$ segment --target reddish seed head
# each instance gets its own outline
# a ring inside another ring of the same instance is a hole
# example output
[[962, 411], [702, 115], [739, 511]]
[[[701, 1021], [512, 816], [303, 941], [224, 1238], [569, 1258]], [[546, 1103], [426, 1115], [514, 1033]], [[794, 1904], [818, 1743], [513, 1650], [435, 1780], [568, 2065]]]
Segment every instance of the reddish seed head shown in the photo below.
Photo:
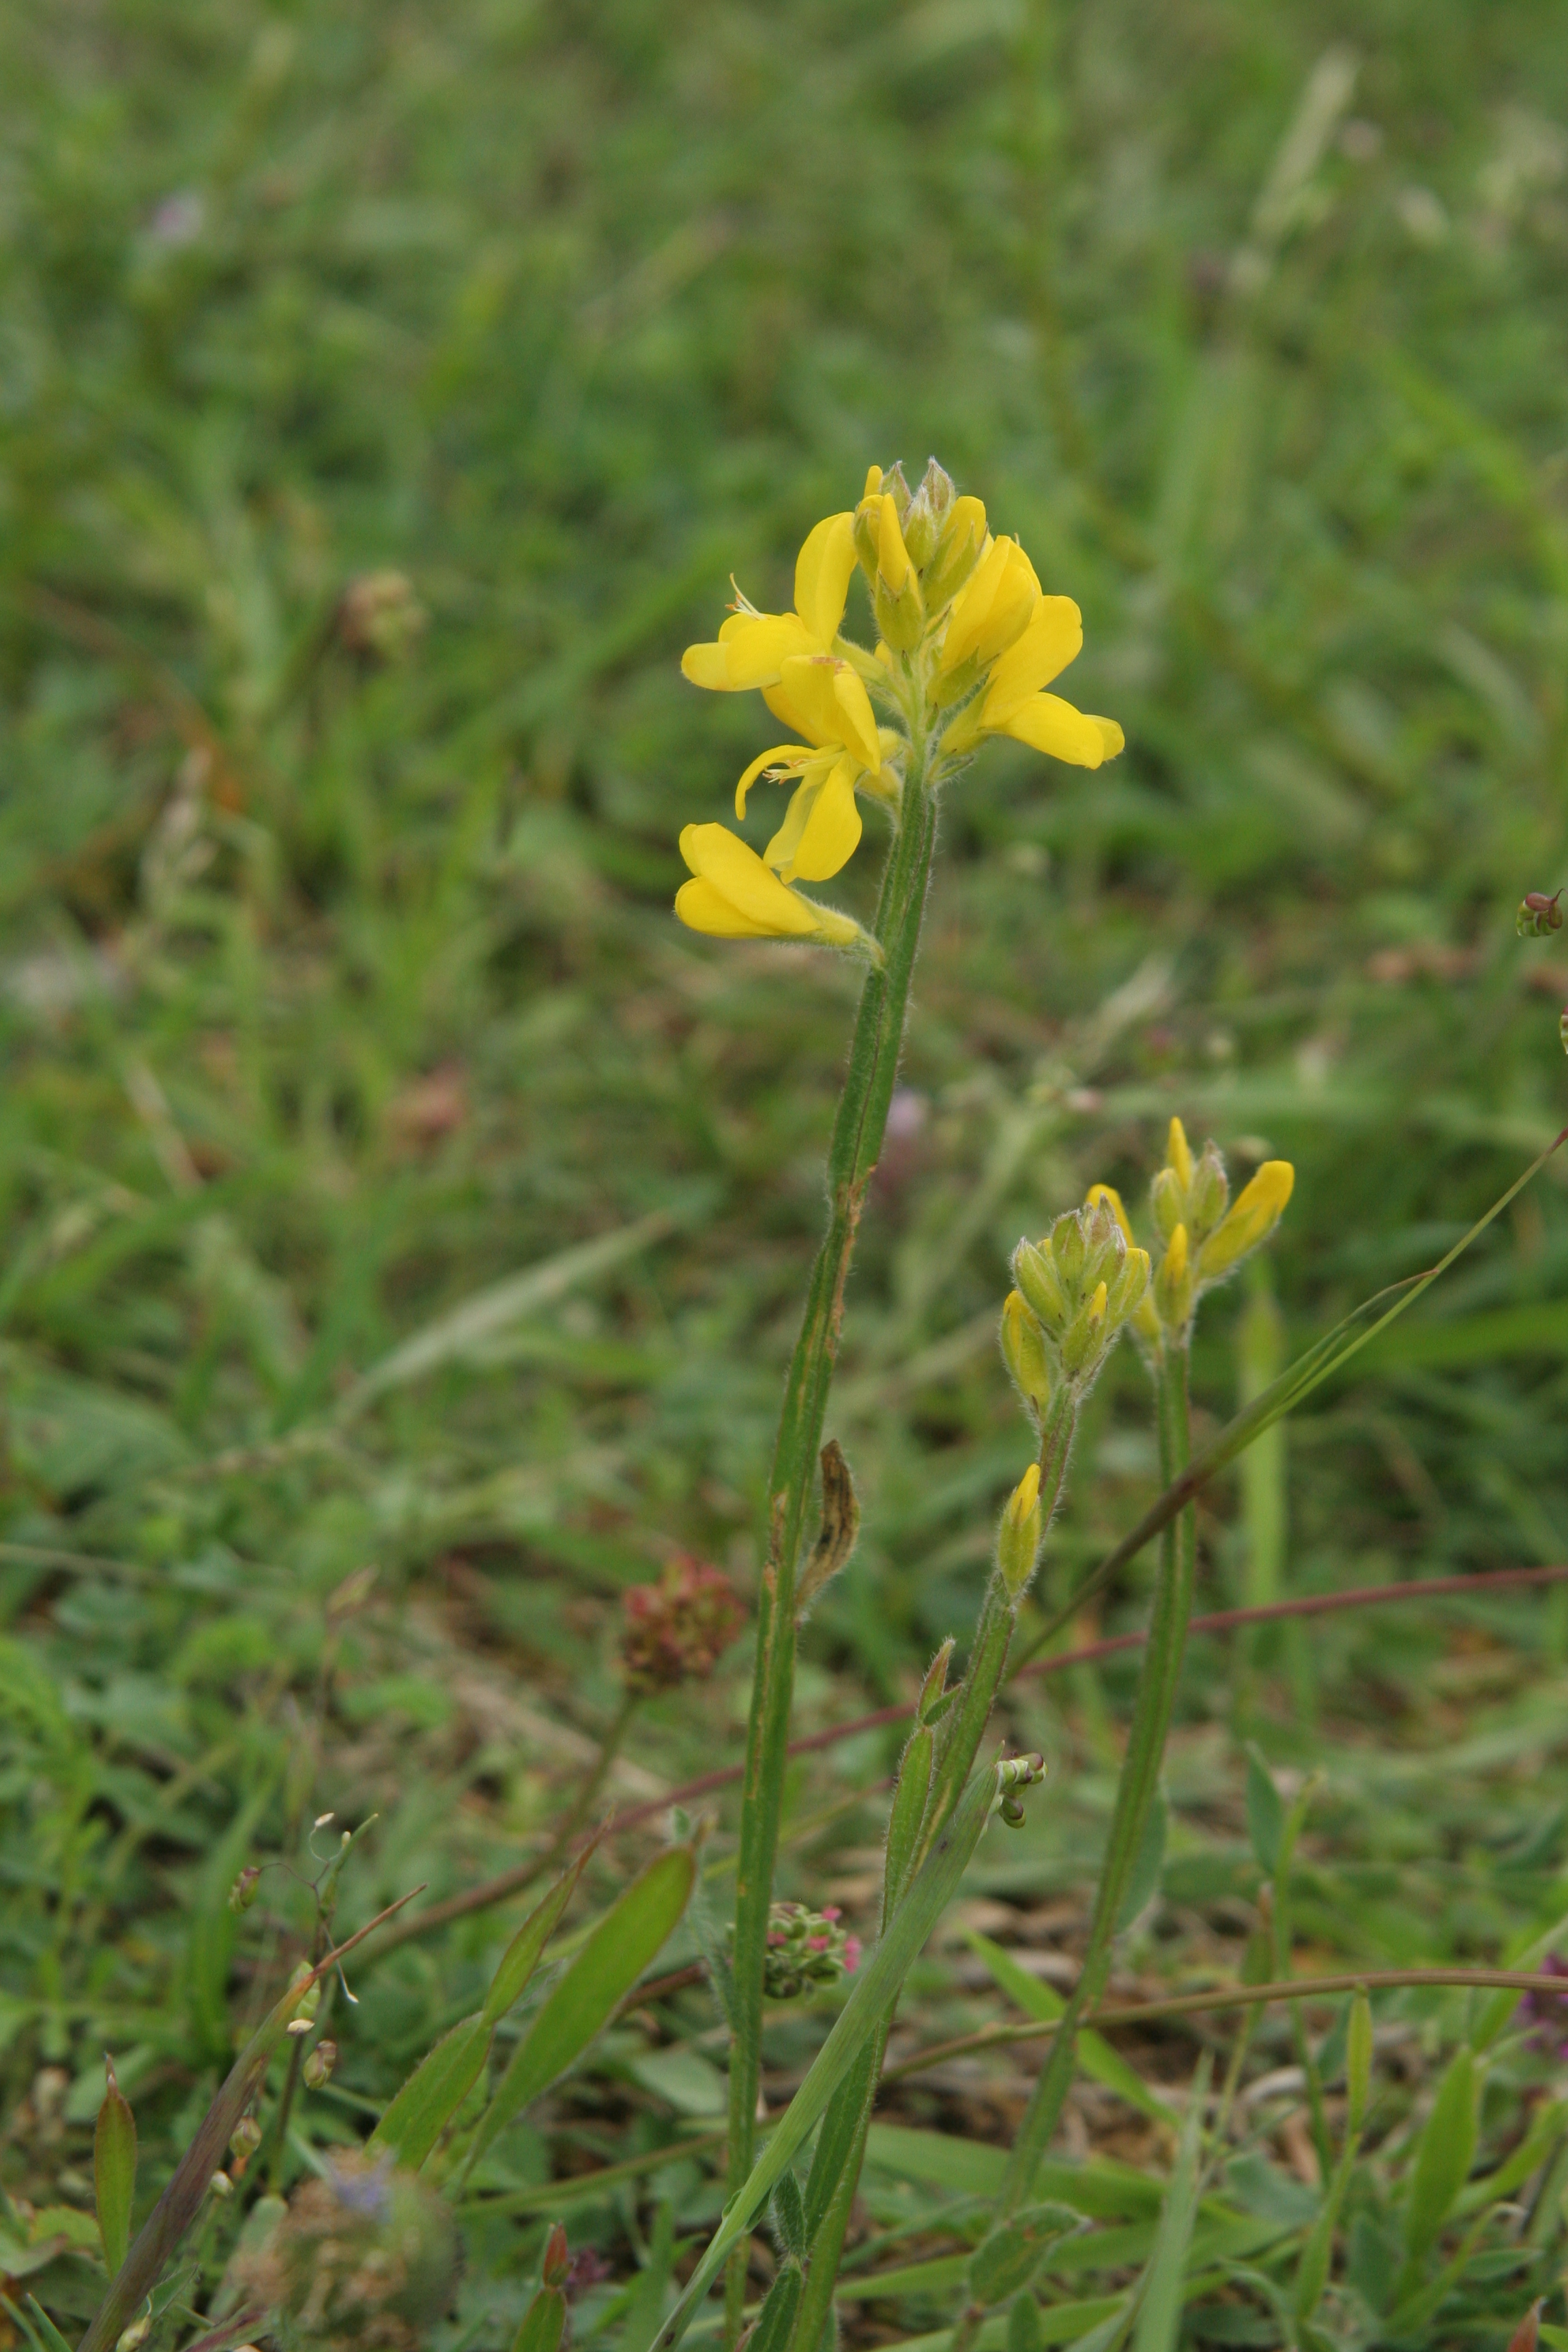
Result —
[[640, 1696], [672, 1688], [685, 1681], [708, 1679], [742, 1621], [743, 1611], [732, 1586], [719, 1570], [683, 1553], [669, 1562], [657, 1584], [632, 1587], [624, 1597], [625, 1623], [620, 1652], [628, 1688]]

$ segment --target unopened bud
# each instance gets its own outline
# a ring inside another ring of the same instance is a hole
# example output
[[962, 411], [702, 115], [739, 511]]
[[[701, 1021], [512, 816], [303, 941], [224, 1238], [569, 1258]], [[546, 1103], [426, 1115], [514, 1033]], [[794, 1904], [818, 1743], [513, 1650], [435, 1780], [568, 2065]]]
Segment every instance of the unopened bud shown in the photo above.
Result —
[[1062, 1364], [1069, 1378], [1076, 1379], [1096, 1364], [1107, 1337], [1108, 1286], [1102, 1279], [1070, 1326], [1062, 1341]]
[[227, 2173], [221, 2168], [214, 2171], [208, 2183], [209, 2192], [220, 2201], [227, 2200], [233, 2193], [233, 2181]]
[[1191, 1152], [1181, 1118], [1173, 1116], [1168, 1129], [1166, 1160], [1184, 1191], [1190, 1190], [1194, 1171]]
[[258, 1895], [261, 1873], [258, 1866], [247, 1865], [241, 1869], [228, 1893], [227, 1906], [232, 1913], [243, 1914], [252, 1906]]
[[567, 2233], [563, 2224], [557, 2222], [552, 2227], [546, 2242], [542, 2268], [542, 2282], [547, 2288], [559, 2289], [564, 2285], [571, 2267]]
[[1042, 1515], [1039, 1496], [1040, 1476], [1037, 1464], [1031, 1464], [1011, 1496], [1003, 1515], [998, 1533], [997, 1563], [1009, 1600], [1016, 1602], [1026, 1591], [1035, 1570], [1042, 1532]]
[[919, 579], [903, 540], [898, 509], [891, 495], [882, 495], [878, 520], [877, 567], [873, 601], [878, 625], [886, 643], [906, 652], [919, 643], [926, 622]]
[[302, 2068], [302, 2078], [308, 2088], [320, 2089], [330, 2080], [339, 2055], [338, 2044], [329, 2037], [322, 2037], [315, 2044], [306, 2057]]
[[116, 2352], [140, 2352], [140, 2347], [144, 2345], [151, 2334], [153, 2322], [151, 2313], [144, 2313], [123, 2330], [117, 2338]]
[[1051, 1249], [1064, 1285], [1074, 1290], [1085, 1275], [1089, 1255], [1089, 1244], [1081, 1216], [1077, 1212], [1068, 1212], [1055, 1221], [1050, 1236]]
[[1295, 1173], [1291, 1163], [1276, 1160], [1264, 1163], [1237, 1198], [1226, 1218], [1203, 1244], [1197, 1269], [1198, 1280], [1204, 1285], [1221, 1279], [1271, 1233], [1291, 1195]]
[[1184, 1223], [1186, 1212], [1186, 1191], [1173, 1169], [1166, 1166], [1157, 1171], [1151, 1184], [1151, 1202], [1155, 1224], [1162, 1237], [1168, 1243], [1177, 1227]]
[[1046, 1331], [1058, 1336], [1070, 1316], [1068, 1294], [1057, 1266], [1052, 1243], [1048, 1238], [1037, 1247], [1026, 1240], [1019, 1243], [1013, 1256], [1013, 1274], [1019, 1292]]
[[1118, 1327], [1137, 1310], [1144, 1300], [1150, 1278], [1151, 1265], [1148, 1253], [1137, 1246], [1127, 1250], [1121, 1268], [1110, 1286], [1108, 1311], [1112, 1324]]
[[1516, 929], [1519, 937], [1540, 937], [1563, 928], [1563, 917], [1558, 902], [1563, 894], [1561, 890], [1550, 897], [1539, 892], [1527, 892], [1516, 913]]
[[1169, 1238], [1166, 1252], [1154, 1280], [1155, 1301], [1161, 1319], [1166, 1328], [1178, 1332], [1184, 1330], [1191, 1316], [1193, 1290], [1185, 1226], [1178, 1223]]
[[944, 470], [932, 457], [902, 524], [905, 543], [912, 562], [923, 572], [930, 562], [954, 499], [954, 485]]
[[1189, 1191], [1190, 1231], [1198, 1237], [1211, 1232], [1225, 1215], [1230, 1192], [1224, 1162], [1215, 1143], [1207, 1141], [1195, 1165]]
[[237, 2158], [247, 2158], [260, 2146], [263, 2136], [261, 2126], [254, 2116], [247, 2115], [241, 2117], [230, 2137], [229, 2145], [231, 2153]]
[[939, 614], [954, 597], [976, 568], [986, 543], [987, 527], [984, 505], [976, 498], [967, 496], [956, 499], [943, 526], [932, 557], [924, 569], [922, 583], [929, 613]]
[[1038, 1424], [1043, 1422], [1049, 1402], [1051, 1386], [1048, 1362], [1041, 1328], [1018, 1289], [1012, 1290], [1004, 1303], [1001, 1328], [1001, 1347], [1007, 1370], [1027, 1411]]

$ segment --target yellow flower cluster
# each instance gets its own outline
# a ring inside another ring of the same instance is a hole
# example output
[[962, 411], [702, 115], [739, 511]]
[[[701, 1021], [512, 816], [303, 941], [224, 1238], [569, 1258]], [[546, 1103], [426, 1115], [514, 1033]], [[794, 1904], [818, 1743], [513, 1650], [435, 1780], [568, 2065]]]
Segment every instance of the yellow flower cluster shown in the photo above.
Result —
[[[1132, 1318], [1132, 1328], [1147, 1351], [1157, 1355], [1165, 1341], [1184, 1342], [1201, 1293], [1224, 1279], [1272, 1233], [1294, 1189], [1294, 1166], [1284, 1160], [1266, 1160], [1232, 1204], [1224, 1159], [1211, 1139], [1194, 1160], [1180, 1118], [1171, 1118], [1165, 1162], [1152, 1181], [1151, 1200], [1154, 1223], [1163, 1247], [1152, 1284]], [[1132, 1232], [1123, 1205], [1114, 1188], [1098, 1183], [1090, 1188], [1087, 1202], [1109, 1206], [1129, 1244]]]
[[[681, 668], [692, 683], [715, 691], [755, 690], [793, 737], [758, 754], [738, 781], [735, 814], [744, 818], [748, 793], [760, 777], [795, 786], [782, 824], [760, 856], [723, 825], [688, 825], [679, 843], [693, 878], [679, 890], [675, 910], [690, 928], [725, 937], [795, 937], [874, 951], [858, 924], [805, 897], [793, 886], [831, 878], [849, 859], [862, 836], [861, 797], [882, 802], [895, 820], [916, 759], [922, 786], [932, 785], [989, 735], [1005, 734], [1072, 764], [1094, 768], [1123, 748], [1116, 722], [1083, 714], [1046, 688], [1082, 647], [1081, 614], [1070, 598], [1045, 593], [1017, 540], [993, 538], [981, 500], [959, 496], [934, 459], [912, 497], [899, 468], [871, 467], [859, 506], [817, 523], [795, 563], [794, 610], [781, 615], [759, 612], [740, 593], [716, 640], [688, 647]], [[840, 634], [851, 581], [858, 565], [867, 581], [879, 640], [872, 651]]]
[[1037, 1244], [1021, 1239], [1012, 1258], [1015, 1286], [1004, 1303], [1001, 1339], [1004, 1357], [1022, 1401], [1038, 1428], [1044, 1431], [1053, 1399], [1064, 1386], [1076, 1402], [1094, 1381], [1123, 1326], [1142, 1309], [1150, 1279], [1150, 1256], [1131, 1243], [1110, 1206], [1092, 1202], [1083, 1210], [1066, 1213]]

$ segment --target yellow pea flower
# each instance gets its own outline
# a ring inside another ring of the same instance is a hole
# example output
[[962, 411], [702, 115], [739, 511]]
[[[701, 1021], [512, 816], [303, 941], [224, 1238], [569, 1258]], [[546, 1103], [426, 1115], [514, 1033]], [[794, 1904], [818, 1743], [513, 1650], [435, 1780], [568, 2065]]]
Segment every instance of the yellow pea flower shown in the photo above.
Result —
[[863, 826], [855, 796], [857, 785], [868, 778], [881, 797], [897, 798], [896, 782], [883, 776], [885, 760], [900, 740], [877, 725], [866, 688], [848, 664], [822, 655], [784, 658], [778, 685], [763, 690], [768, 706], [808, 740], [775, 745], [754, 759], [741, 776], [736, 792], [736, 815], [743, 820], [749, 789], [763, 774], [775, 781], [799, 780], [784, 822], [763, 855], [784, 879], [823, 880], [838, 872], [858, 845]]
[[867, 936], [852, 919], [816, 904], [788, 887], [748, 844], [719, 824], [688, 824], [679, 836], [680, 852], [693, 877], [677, 894], [674, 911], [688, 927], [710, 935], [730, 938], [795, 938], [846, 947], [861, 945]]
[[721, 627], [717, 641], [688, 646], [682, 659], [682, 672], [691, 683], [714, 690], [744, 690], [778, 685], [784, 662], [793, 656], [828, 653], [838, 633], [856, 562], [852, 514], [847, 511], [828, 517], [814, 528], [800, 550], [795, 573], [795, 606], [789, 614], [761, 614], [737, 591], [737, 608]]
[[1038, 580], [1020, 544], [1014, 539], [990, 540], [976, 568], [952, 604], [942, 645], [938, 671], [947, 677], [973, 659], [982, 669], [998, 659], [1023, 635], [1041, 594]]
[[[1037, 594], [1023, 631], [994, 661], [984, 691], [950, 730], [949, 740], [955, 750], [971, 748], [987, 735], [1001, 733], [1068, 763], [1093, 769], [1125, 748], [1122, 729], [1112, 720], [1080, 712], [1064, 698], [1041, 690], [1075, 658], [1082, 645], [1081, 614], [1071, 598]], [[1010, 593], [1005, 581], [998, 587], [998, 597]]]

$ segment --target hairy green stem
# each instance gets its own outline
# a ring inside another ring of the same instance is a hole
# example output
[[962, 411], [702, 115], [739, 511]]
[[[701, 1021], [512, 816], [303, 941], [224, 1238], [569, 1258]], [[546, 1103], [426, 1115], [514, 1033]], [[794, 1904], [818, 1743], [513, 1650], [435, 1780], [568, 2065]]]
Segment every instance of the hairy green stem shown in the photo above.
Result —
[[[880, 1151], [900, 1055], [935, 839], [936, 811], [923, 740], [912, 744], [900, 825], [884, 871], [875, 928], [884, 960], [864, 982], [827, 1159], [828, 1223], [812, 1274], [803, 1321], [786, 1382], [770, 1483], [768, 1554], [758, 1592], [756, 1652], [741, 1807], [733, 1966], [734, 2026], [730, 2071], [728, 2185], [732, 2194], [752, 2169], [762, 2060], [763, 1983], [794, 1683], [796, 1570], [837, 1351], [845, 1286], [865, 1192]], [[746, 2251], [742, 2244], [731, 2258], [726, 2284], [726, 2337], [731, 2346], [738, 2339], [744, 2297]]]
[[[1121, 1771], [1105, 1861], [1099, 1884], [1084, 1963], [1016, 2137], [1005, 2179], [998, 2210], [1009, 2216], [1028, 2200], [1039, 2164], [1049, 2144], [1075, 2073], [1078, 2031], [1086, 2011], [1097, 2002], [1107, 1982], [1121, 1910], [1156, 1791], [1191, 1614], [1195, 1563], [1195, 1516], [1191, 1504], [1164, 1533], [1148, 1643], [1145, 1648], [1129, 1743]], [[1163, 1479], [1168, 1484], [1185, 1468], [1190, 1454], [1186, 1349], [1168, 1345], [1158, 1379], [1158, 1412]]]

